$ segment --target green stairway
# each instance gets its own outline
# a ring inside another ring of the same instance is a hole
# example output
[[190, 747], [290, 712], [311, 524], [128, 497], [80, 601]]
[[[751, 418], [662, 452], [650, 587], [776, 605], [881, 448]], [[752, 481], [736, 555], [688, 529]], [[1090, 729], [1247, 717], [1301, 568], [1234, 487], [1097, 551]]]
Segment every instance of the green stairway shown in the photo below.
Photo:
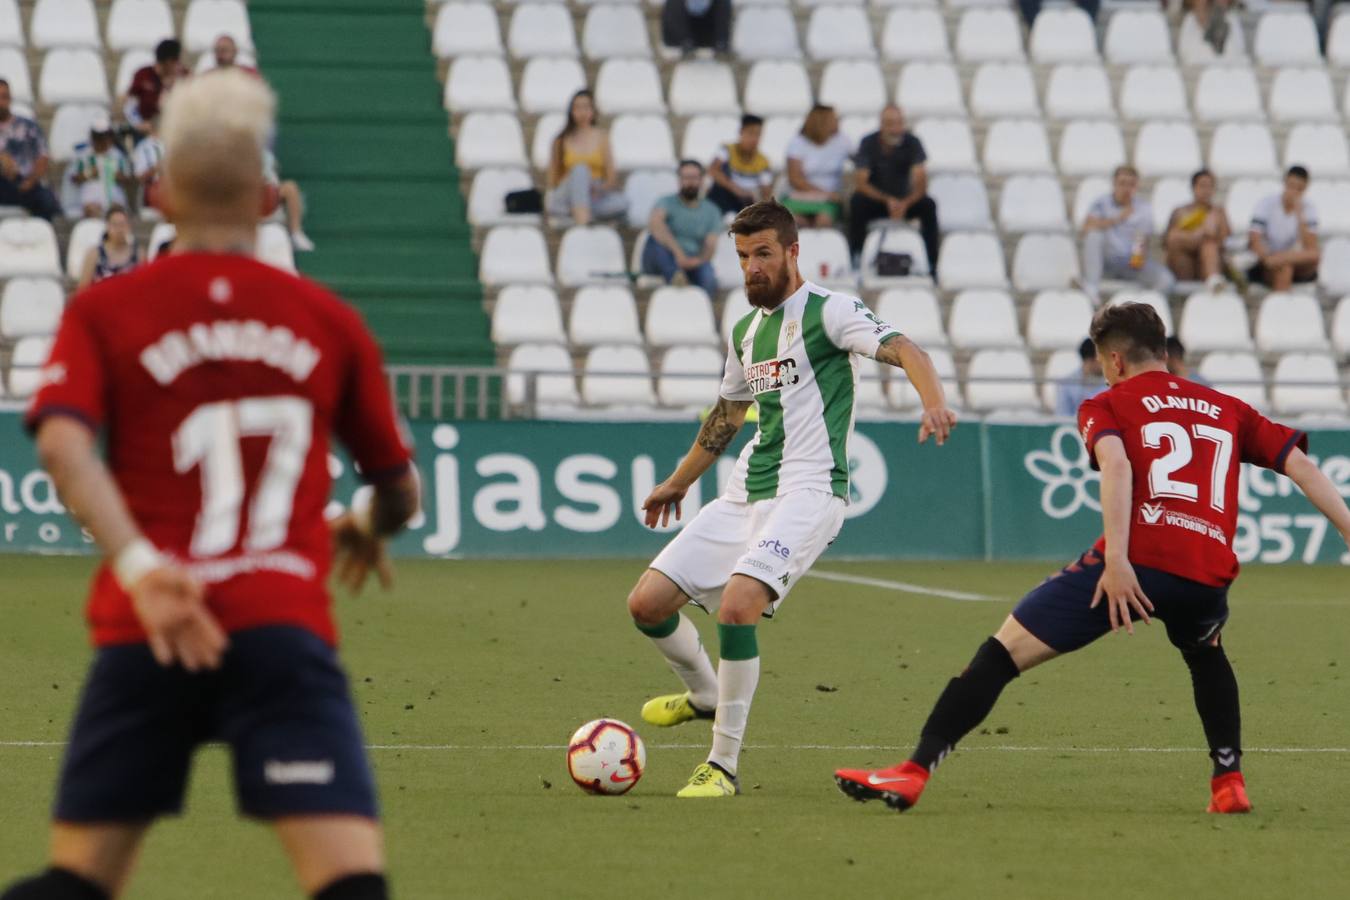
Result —
[[361, 309], [392, 364], [492, 365], [495, 359], [461, 194], [426, 25], [424, 0], [251, 0], [248, 12], [264, 73], [280, 97], [277, 154], [284, 177], [298, 180], [308, 203], [306, 229], [319, 249], [296, 256], [302, 272], [324, 283]]

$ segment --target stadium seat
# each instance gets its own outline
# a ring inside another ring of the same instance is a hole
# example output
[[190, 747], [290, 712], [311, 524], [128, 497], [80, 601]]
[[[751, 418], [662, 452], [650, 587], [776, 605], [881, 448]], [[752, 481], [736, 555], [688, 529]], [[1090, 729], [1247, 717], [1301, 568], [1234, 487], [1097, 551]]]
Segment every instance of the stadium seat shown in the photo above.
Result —
[[[948, 407], [959, 408], [963, 405], [961, 393], [957, 381], [957, 370], [951, 353], [944, 347], [926, 348], [931, 361], [941, 380]], [[896, 373], [896, 377], [891, 378], [888, 383], [890, 401], [893, 408], [904, 410], [911, 410], [920, 407], [920, 399], [908, 378], [902, 373]]]
[[176, 235], [176, 228], [172, 223], [160, 222], [153, 227], [147, 249], [147, 256], [149, 260], [155, 259], [159, 254], [160, 248], [164, 246], [166, 242], [172, 241]]
[[1194, 99], [1196, 115], [1200, 121], [1211, 122], [1237, 119], [1246, 120], [1262, 120], [1264, 116], [1257, 82], [1253, 70], [1247, 67], [1228, 66], [1208, 68], [1202, 71], [1196, 85]]
[[1040, 117], [1040, 109], [1030, 68], [1022, 63], [985, 63], [977, 70], [973, 80], [970, 95], [971, 111], [977, 118]]
[[25, 44], [25, 39], [23, 25], [17, 0], [0, 0], [0, 47], [9, 46], [22, 48]]
[[587, 11], [582, 32], [582, 45], [586, 56], [592, 59], [606, 59], [618, 57], [634, 57], [646, 59], [651, 58], [651, 48], [643, 12], [638, 6], [629, 4], [601, 4], [593, 6]]
[[1020, 233], [1032, 231], [1058, 231], [1067, 230], [1069, 226], [1065, 212], [1065, 200], [1057, 177], [1045, 175], [1019, 176], [1005, 180], [1000, 194], [998, 220], [1000, 229], [1006, 233]]
[[534, 224], [540, 217], [536, 214], [508, 214], [505, 209], [505, 195], [510, 192], [533, 188], [534, 181], [529, 172], [522, 168], [492, 168], [479, 169], [474, 176], [468, 198], [467, 218], [471, 224], [481, 227], [502, 224]]
[[1045, 410], [1054, 412], [1057, 406], [1058, 390], [1058, 381], [1076, 372], [1081, 371], [1081, 360], [1076, 348], [1071, 350], [1057, 350], [1048, 357], [1043, 367], [1040, 397]]
[[[144, 48], [132, 48], [123, 53], [119, 61], [113, 86], [114, 97], [120, 97], [128, 93], [135, 74], [139, 69], [155, 63], [153, 50]], [[201, 58], [214, 60], [213, 55], [203, 54]]]
[[1326, 353], [1289, 353], [1280, 358], [1273, 373], [1271, 392], [1273, 410], [1277, 414], [1295, 414], [1310, 413], [1343, 414], [1347, 411], [1335, 358]]
[[1018, 173], [1050, 173], [1054, 171], [1048, 139], [1043, 124], [1037, 119], [1007, 119], [994, 121], [988, 129], [985, 141], [983, 159], [985, 172], [994, 175], [1004, 175]]
[[1320, 235], [1350, 234], [1350, 182], [1343, 180], [1325, 180], [1315, 179], [1309, 183], [1304, 199], [1312, 202], [1318, 214], [1318, 230]]
[[0, 45], [0, 76], [9, 82], [12, 102], [31, 105], [35, 101], [25, 51], [21, 48]]
[[966, 400], [971, 409], [978, 411], [1037, 409], [1041, 406], [1035, 388], [1035, 378], [1030, 359], [1024, 350], [981, 349], [974, 353], [967, 367]]
[[1023, 51], [1021, 25], [1011, 8], [979, 8], [966, 10], [962, 15], [956, 32], [955, 43], [957, 56], [964, 64], [989, 61], [1012, 61], [1021, 62], [1026, 58]]
[[1073, 239], [1066, 234], [1025, 234], [1018, 242], [1013, 259], [1013, 284], [1018, 291], [1033, 291], [1068, 288], [1074, 279], [1079, 276], [1078, 252]]
[[1183, 307], [1178, 336], [1190, 352], [1204, 352], [1210, 350], [1249, 350], [1252, 346], [1247, 310], [1244, 301], [1235, 293], [1215, 294], [1207, 291], [1199, 291], [1187, 298]]
[[1127, 70], [1120, 89], [1119, 106], [1122, 116], [1130, 120], [1169, 119], [1189, 119], [1190, 114], [1186, 103], [1185, 90], [1179, 70], [1173, 65], [1136, 65]]
[[1178, 39], [1178, 55], [1183, 65], [1197, 67], [1218, 64], [1226, 65], [1247, 64], [1247, 54], [1243, 27], [1230, 27], [1222, 56], [1217, 54], [1209, 43], [1205, 41], [1202, 28], [1193, 14], [1188, 13], [1184, 16]]
[[1111, 121], [1074, 120], [1069, 122], [1062, 132], [1058, 149], [1058, 166], [1061, 174], [1068, 176], [1107, 175], [1125, 162], [1126, 156], [1123, 136], [1118, 125]]
[[8, 397], [15, 399], [25, 399], [33, 394], [38, 388], [40, 381], [40, 369], [50, 355], [53, 338], [46, 336], [31, 336], [21, 338], [17, 341], [11, 354], [8, 387]]
[[51, 225], [42, 219], [34, 218], [11, 218], [0, 221], [0, 279], [21, 276], [47, 276], [60, 278], [62, 272], [56, 235]]
[[1027, 324], [1027, 343], [1032, 350], [1075, 350], [1087, 334], [1093, 313], [1093, 305], [1086, 295], [1076, 290], [1045, 290], [1038, 293], [1032, 301]]
[[827, 63], [821, 77], [818, 95], [821, 103], [833, 106], [840, 115], [860, 114], [875, 118], [888, 101], [887, 92], [879, 65], [869, 60], [856, 61], [835, 60]]
[[652, 60], [610, 58], [601, 63], [595, 84], [595, 105], [609, 115], [616, 115], [624, 113], [659, 113], [665, 110], [660, 74]]
[[109, 99], [108, 85], [101, 55], [94, 50], [83, 48], [63, 48], [50, 49], [45, 55], [39, 78], [39, 96], [43, 103], [54, 106], [64, 103], [91, 103], [106, 104]]
[[724, 353], [706, 346], [677, 346], [670, 349], [663, 355], [657, 382], [657, 394], [660, 404], [667, 406], [701, 408], [711, 403], [718, 395], [724, 370]]
[[901, 7], [891, 10], [887, 15], [883, 31], [881, 51], [884, 59], [892, 61], [933, 60], [946, 60], [951, 57], [945, 23], [940, 12], [936, 9], [909, 7]]
[[922, 288], [892, 288], [881, 292], [875, 304], [875, 312], [882, 321], [889, 323], [924, 348], [948, 345], [948, 340], [937, 298], [930, 290]]
[[600, 406], [605, 405], [647, 407], [654, 405], [656, 399], [652, 389], [650, 366], [645, 350], [632, 346], [600, 346], [592, 349], [587, 355], [582, 378], [582, 396], [587, 405]]
[[616, 230], [606, 225], [572, 226], [563, 234], [557, 253], [557, 276], [560, 284], [567, 287], [610, 282], [627, 275], [622, 242]]
[[443, 97], [445, 108], [452, 113], [464, 113], [481, 111], [515, 111], [516, 104], [510, 71], [504, 58], [497, 56], [473, 56], [463, 55], [455, 58], [450, 66], [446, 77]]
[[691, 118], [686, 124], [679, 154], [680, 158], [697, 160], [707, 166], [722, 146], [732, 141], [739, 132], [739, 117], [731, 115], [699, 115]]
[[456, 166], [464, 171], [489, 166], [509, 166], [522, 167], [527, 164], [524, 147], [524, 140], [518, 117], [505, 113], [471, 113], [461, 121], [455, 140]]
[[85, 256], [88, 250], [95, 247], [101, 242], [105, 229], [105, 222], [100, 218], [85, 218], [75, 223], [68, 239], [65, 261], [65, 272], [71, 280], [78, 281], [82, 270]]
[[933, 175], [929, 180], [927, 193], [937, 204], [939, 211], [939, 225], [943, 231], [988, 229], [994, 227], [990, 214], [990, 203], [983, 179], [976, 175], [962, 174]]
[[966, 109], [960, 80], [955, 67], [947, 62], [928, 62], [920, 61], [906, 64], [901, 71], [897, 81], [896, 92], [896, 101], [911, 118], [918, 119], [927, 116], [946, 116], [965, 117]]
[[945, 290], [962, 290], [968, 288], [994, 288], [1003, 289], [1008, 286], [1005, 262], [1001, 244], [995, 235], [977, 232], [952, 232], [946, 237], [938, 263], [938, 283]]
[[581, 287], [576, 293], [571, 306], [569, 335], [572, 345], [583, 346], [602, 344], [640, 344], [642, 340], [635, 301], [627, 286], [591, 286]]
[[[923, 242], [918, 232], [909, 224], [895, 225], [888, 224], [882, 227], [873, 227], [866, 236], [861, 255], [863, 286], [869, 289], [878, 289], [904, 283], [911, 283], [918, 278], [927, 284], [931, 269]], [[876, 257], [882, 251], [899, 254], [908, 254], [912, 261], [908, 276], [882, 276], [876, 272]], [[851, 292], [853, 287], [845, 285], [845, 289]]]
[[444, 59], [464, 54], [499, 54], [504, 53], [497, 13], [491, 4], [484, 2], [449, 2], [441, 5], [438, 9], [433, 30], [433, 50], [438, 58]]
[[1262, 352], [1309, 351], [1327, 349], [1327, 337], [1320, 305], [1315, 297], [1306, 293], [1272, 292], [1263, 299], [1256, 319], [1255, 336], [1257, 348]]
[[1039, 65], [1073, 62], [1094, 63], [1099, 59], [1095, 26], [1091, 18], [1082, 9], [1075, 7], [1052, 7], [1044, 9], [1037, 15], [1030, 32], [1029, 48], [1032, 60]]
[[749, 303], [743, 286], [730, 291], [725, 295], [720, 322], [720, 332], [722, 344], [726, 345], [729, 341], [733, 328], [738, 321], [753, 310]]
[[1171, 64], [1173, 59], [1169, 29], [1163, 14], [1155, 9], [1120, 9], [1110, 16], [1103, 42], [1104, 53], [1108, 62], [1117, 65], [1148, 63]]
[[1350, 238], [1336, 237], [1323, 242], [1321, 260], [1318, 273], [1318, 281], [1323, 290], [1334, 295], [1340, 295], [1350, 292]]
[[1331, 21], [1326, 44], [1326, 59], [1328, 64], [1335, 68], [1342, 69], [1350, 68], [1350, 19], [1342, 16], [1335, 16]]
[[858, 376], [856, 385], [855, 408], [862, 417], [870, 413], [874, 414], [886, 408], [887, 398], [884, 386], [886, 377], [886, 370], [890, 367], [870, 359], [857, 358], [855, 364]]
[[184, 49], [189, 53], [209, 52], [218, 36], [229, 35], [234, 39], [240, 52], [253, 53], [254, 45], [247, 9], [243, 0], [190, 0], [184, 20], [182, 39]]
[[38, 0], [33, 8], [30, 24], [30, 37], [33, 48], [47, 49], [54, 47], [78, 46], [97, 49], [101, 47], [97, 18], [92, 0]]
[[538, 228], [525, 226], [497, 226], [488, 231], [480, 252], [479, 280], [489, 286], [512, 283], [552, 283], [553, 277], [550, 270], [548, 252], [542, 232]]
[[1070, 65], [1057, 65], [1052, 71], [1046, 87], [1045, 100], [1046, 114], [1053, 119], [1096, 118], [1109, 118], [1115, 116], [1115, 112], [1111, 97], [1110, 83], [1104, 68], [1099, 65]]
[[1347, 146], [1344, 130], [1338, 125], [1306, 123], [1295, 124], [1290, 130], [1285, 143], [1284, 166], [1302, 165], [1308, 168], [1313, 178], [1320, 178], [1350, 175], [1350, 151]]
[[298, 271], [295, 264], [293, 247], [289, 233], [283, 225], [278, 222], [264, 222], [258, 226], [254, 256], [257, 260], [295, 275]]
[[1193, 196], [1189, 179], [1175, 176], [1158, 179], [1150, 195], [1150, 203], [1153, 213], [1153, 225], [1155, 233], [1160, 236], [1165, 232], [1172, 213], [1179, 207], [1190, 203]]
[[787, 9], [767, 6], [748, 6], [739, 10], [735, 17], [732, 36], [732, 46], [735, 56], [746, 61], [760, 59], [797, 59], [801, 57], [796, 28], [792, 15]]
[[571, 13], [563, 3], [537, 2], [518, 6], [512, 14], [508, 29], [507, 44], [512, 56], [521, 59], [537, 56], [576, 56], [578, 52]]
[[1240, 178], [1234, 180], [1229, 188], [1224, 205], [1234, 235], [1241, 236], [1245, 242], [1245, 237], [1255, 205], [1262, 198], [1271, 194], [1278, 193], [1282, 190], [1281, 182], [1275, 178]]
[[491, 326], [492, 340], [499, 345], [512, 345], [528, 343], [562, 343], [566, 340], [558, 298], [551, 287], [536, 285], [509, 285], [500, 291], [493, 306]]
[[1143, 124], [1136, 137], [1133, 161], [1141, 176], [1147, 178], [1169, 175], [1190, 175], [1202, 166], [1199, 142], [1194, 127], [1188, 122], [1151, 121]]
[[[1350, 352], [1350, 296], [1344, 296], [1338, 302], [1333, 315], [1331, 326], [1331, 340], [1333, 348], [1338, 355], [1343, 356]], [[4, 333], [1, 328], [0, 333]]]
[[686, 287], [664, 286], [654, 291], [648, 303], [644, 331], [648, 346], [669, 347], [677, 345], [715, 345], [719, 344], [710, 297], [699, 287]]
[[822, 285], [829, 286], [837, 284], [851, 286], [853, 275], [849, 249], [843, 233], [835, 228], [804, 228], [799, 230], [799, 247], [798, 266], [803, 277]]
[[1326, 71], [1320, 68], [1285, 68], [1277, 71], [1270, 88], [1268, 107], [1271, 119], [1278, 123], [1304, 121], [1335, 121], [1338, 117], [1331, 80]]
[[[657, 200], [678, 191], [678, 176], [673, 170], [667, 169], [638, 170], [630, 174], [625, 182], [624, 193], [628, 199], [627, 218], [630, 227], [639, 229], [646, 227], [651, 211]], [[701, 160], [705, 157], [687, 157]]]
[[811, 83], [802, 64], [794, 60], [759, 60], [751, 66], [745, 82], [744, 97], [745, 109], [761, 116], [783, 115], [804, 117], [812, 106], [813, 94]]
[[1198, 374], [1210, 382], [1214, 389], [1238, 398], [1259, 410], [1269, 409], [1262, 369], [1256, 356], [1252, 353], [1215, 351], [1208, 354], [1202, 359], [1198, 367]]
[[973, 137], [968, 123], [963, 119], [948, 119], [930, 118], [919, 121], [911, 129], [924, 146], [928, 159], [926, 166], [930, 173], [953, 172], [979, 172], [979, 166], [976, 157]]
[[1012, 298], [1002, 290], [971, 289], [963, 291], [956, 296], [951, 307], [948, 332], [953, 346], [963, 349], [972, 349], [994, 347], [1022, 347], [1022, 340], [1018, 328], [1017, 316]]
[[699, 60], [681, 62], [676, 65], [670, 80], [669, 101], [672, 112], [680, 117], [698, 114], [719, 114], [740, 115], [740, 110], [733, 73], [730, 66], [720, 62]]
[[1110, 177], [1099, 175], [1094, 175], [1081, 180], [1076, 187], [1071, 214], [1073, 224], [1076, 229], [1082, 229], [1086, 220], [1087, 214], [1092, 204], [1098, 198], [1112, 191], [1112, 181]]
[[624, 171], [640, 168], [673, 168], [676, 163], [673, 150], [673, 142], [666, 116], [625, 114], [616, 117], [612, 123], [610, 137], [615, 166]]
[[1226, 122], [1216, 128], [1211, 140], [1209, 159], [1209, 166], [1218, 178], [1223, 179], [1246, 176], [1255, 177], [1273, 174], [1276, 169], [1276, 153], [1273, 138], [1265, 124]]
[[8, 280], [0, 297], [0, 337], [11, 340], [29, 336], [55, 334], [64, 306], [64, 295], [60, 283], [54, 279], [21, 277]]
[[876, 51], [872, 36], [872, 29], [865, 10], [859, 6], [828, 5], [815, 7], [811, 12], [807, 26], [805, 41], [808, 55], [814, 60], [858, 60], [875, 58]]
[[579, 405], [580, 401], [573, 372], [572, 360], [567, 349], [559, 344], [526, 344], [515, 347], [509, 356], [507, 366], [509, 374], [507, 380], [508, 400], [515, 405], [525, 403], [529, 397], [532, 383], [534, 391], [534, 400], [541, 405], [566, 407]]
[[1253, 52], [1259, 64], [1269, 67], [1297, 65], [1321, 65], [1321, 57], [1316, 29], [1312, 18], [1304, 11], [1270, 11], [1263, 14], [1257, 24], [1253, 40]]
[[[1158, 314], [1168, 334], [1174, 334], [1173, 319], [1169, 302], [1161, 293], [1149, 290], [1147, 291], [1120, 291], [1113, 295], [1108, 302], [1111, 306], [1127, 302], [1144, 303], [1152, 307]], [[1245, 307], [1243, 314], [1245, 319]]]
[[[587, 86], [586, 75], [577, 59], [569, 57], [533, 57], [526, 64], [520, 81], [520, 103], [522, 111], [528, 114], [538, 114], [548, 112], [567, 112], [571, 98], [578, 90]], [[607, 107], [602, 107], [608, 113], [613, 114], [613, 110]]]
[[[716, 250], [712, 262], [717, 283], [723, 287], [743, 284], [744, 277], [736, 251], [734, 240], [729, 233], [723, 232], [719, 235]], [[643, 238], [639, 238], [640, 244]]]
[[879, 123], [878, 114], [874, 112], [865, 114], [856, 113], [840, 116], [839, 123], [839, 132], [856, 148], [866, 136], [878, 130]]
[[114, 0], [109, 11], [106, 29], [106, 42], [109, 49], [119, 51], [134, 48], [153, 48], [161, 39], [174, 36], [175, 31], [172, 13], [166, 0]]

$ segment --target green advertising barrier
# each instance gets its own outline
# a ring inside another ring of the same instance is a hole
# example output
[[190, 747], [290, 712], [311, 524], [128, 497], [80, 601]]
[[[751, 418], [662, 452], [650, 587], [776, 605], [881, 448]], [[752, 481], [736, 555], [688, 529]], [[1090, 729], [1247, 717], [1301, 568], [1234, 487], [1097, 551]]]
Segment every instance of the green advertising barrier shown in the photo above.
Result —
[[[694, 423], [508, 422], [411, 423], [423, 484], [423, 514], [394, 542], [395, 553], [405, 556], [522, 557], [648, 557], [655, 554], [677, 526], [655, 531], [643, 527], [641, 504], [651, 487], [674, 467], [697, 432]], [[1010, 424], [965, 422], [945, 447], [917, 444], [914, 423], [867, 422], [859, 424], [851, 451], [852, 491], [848, 520], [830, 553], [833, 557], [909, 558], [1064, 559], [1087, 547], [1100, 532], [1098, 481], [1074, 428], [1064, 423]], [[1234, 548], [1242, 562], [1342, 562], [1344, 546], [1287, 478], [1243, 465], [1239, 493], [1241, 513]], [[68, 516], [37, 462], [16, 414], [0, 413], [0, 549], [12, 552], [88, 552], [92, 545]], [[1350, 497], [1350, 430], [1324, 430], [1311, 433], [1311, 453], [1342, 493]], [[685, 519], [716, 495], [717, 487], [730, 473], [735, 451], [751, 435], [749, 431], [686, 498]], [[330, 513], [340, 511], [362, 488], [346, 459], [332, 459], [336, 477]]]

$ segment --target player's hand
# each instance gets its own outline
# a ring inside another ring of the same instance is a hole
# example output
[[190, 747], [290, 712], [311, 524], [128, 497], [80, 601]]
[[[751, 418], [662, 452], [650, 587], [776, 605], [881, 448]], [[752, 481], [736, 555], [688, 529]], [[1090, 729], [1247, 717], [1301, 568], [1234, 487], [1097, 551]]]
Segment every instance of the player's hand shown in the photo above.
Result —
[[371, 571], [375, 573], [382, 588], [387, 590], [393, 586], [393, 575], [384, 540], [361, 529], [352, 513], [346, 512], [330, 521], [330, 531], [333, 537], [335, 557], [334, 565], [338, 581], [354, 593], [360, 593]]
[[954, 410], [944, 407], [925, 408], [921, 418], [918, 440], [920, 444], [924, 443], [930, 435], [934, 437], [938, 446], [944, 445], [950, 434], [958, 422], [958, 417]]
[[1127, 561], [1115, 563], [1108, 561], [1096, 587], [1090, 608], [1096, 608], [1105, 597], [1108, 607], [1111, 630], [1115, 633], [1122, 625], [1129, 634], [1133, 634], [1132, 611], [1146, 624], [1151, 624], [1149, 613], [1154, 610], [1154, 606], [1144, 593], [1132, 566]]
[[655, 487], [643, 504], [645, 515], [644, 520], [647, 527], [654, 528], [659, 524], [662, 528], [668, 525], [673, 507], [675, 520], [680, 521], [682, 513], [682, 502], [687, 492], [687, 488], [680, 488], [667, 481]]
[[201, 584], [180, 566], [170, 564], [151, 570], [133, 585], [129, 592], [134, 610], [148, 637], [150, 647], [157, 662], [165, 668], [179, 662], [190, 672], [218, 668], [228, 643], [227, 635], [207, 609]]
[[908, 209], [909, 205], [906, 201], [901, 199], [892, 197], [887, 199], [888, 217], [894, 219], [899, 219], [903, 218]]

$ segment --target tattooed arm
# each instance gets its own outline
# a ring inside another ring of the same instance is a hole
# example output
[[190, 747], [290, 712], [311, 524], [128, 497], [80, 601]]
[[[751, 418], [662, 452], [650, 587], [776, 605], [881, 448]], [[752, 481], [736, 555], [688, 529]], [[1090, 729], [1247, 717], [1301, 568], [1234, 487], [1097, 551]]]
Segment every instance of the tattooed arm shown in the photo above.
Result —
[[922, 348], [902, 335], [894, 335], [882, 343], [875, 356], [878, 361], [903, 369], [919, 395], [923, 406], [923, 411], [918, 442], [923, 443], [929, 435], [933, 435], [938, 445], [944, 444], [950, 432], [958, 422], [956, 413], [947, 408], [945, 394], [940, 377], [929, 356]]
[[663, 484], [657, 485], [644, 503], [645, 522], [649, 528], [668, 524], [672, 509], [676, 520], [681, 519], [683, 499], [689, 488], [711, 467], [730, 444], [744, 423], [750, 401], [731, 400], [723, 397], [716, 404], [702, 425], [694, 444], [671, 476]]

